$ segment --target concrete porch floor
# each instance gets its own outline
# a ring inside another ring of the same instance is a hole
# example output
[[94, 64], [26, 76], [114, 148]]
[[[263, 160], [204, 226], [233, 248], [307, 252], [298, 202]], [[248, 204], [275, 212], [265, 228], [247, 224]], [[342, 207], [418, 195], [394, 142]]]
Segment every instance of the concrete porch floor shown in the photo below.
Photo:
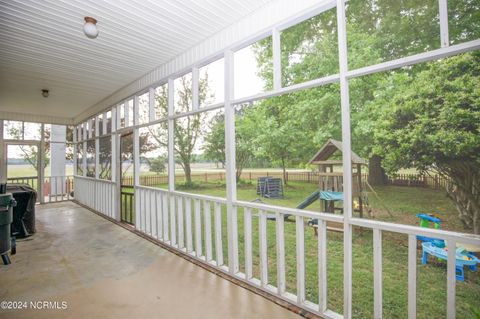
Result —
[[17, 255], [12, 257], [12, 264], [8, 266], [0, 265], [0, 301], [54, 301], [67, 303], [67, 310], [37, 310], [33, 309], [17, 310], [0, 309], [0, 318], [210, 318], [301, 318], [299, 316], [184, 259], [175, 255], [71, 202], [64, 202], [37, 206], [36, 212], [37, 234], [17, 243]]

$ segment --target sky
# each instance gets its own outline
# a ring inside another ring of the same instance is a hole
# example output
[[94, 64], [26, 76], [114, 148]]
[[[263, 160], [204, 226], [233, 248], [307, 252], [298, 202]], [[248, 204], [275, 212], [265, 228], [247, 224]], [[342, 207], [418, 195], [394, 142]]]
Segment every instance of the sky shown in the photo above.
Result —
[[[258, 71], [257, 64], [251, 45], [234, 53], [234, 98], [239, 98], [253, 95], [264, 91], [264, 80], [255, 73]], [[211, 87], [218, 97], [216, 102], [223, 101], [224, 95], [224, 63], [222, 58], [206, 66], [210, 80]]]

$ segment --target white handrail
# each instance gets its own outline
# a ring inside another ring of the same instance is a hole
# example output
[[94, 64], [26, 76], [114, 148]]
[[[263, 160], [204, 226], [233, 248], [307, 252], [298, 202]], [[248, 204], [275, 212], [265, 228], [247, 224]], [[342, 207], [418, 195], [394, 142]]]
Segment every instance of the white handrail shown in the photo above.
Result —
[[[228, 251], [230, 247], [225, 239], [222, 221], [226, 214], [226, 200], [218, 197], [166, 190], [145, 186], [134, 186], [136, 229], [148, 235], [180, 252], [236, 278], [307, 310], [328, 318], [342, 318], [342, 315], [328, 309], [327, 280], [327, 222], [344, 223], [344, 216], [325, 213], [317, 213], [298, 209], [281, 207], [267, 204], [233, 200], [234, 212], [243, 213], [243, 229], [239, 229], [237, 224], [235, 231], [243, 236], [244, 248], [243, 272], [237, 269], [233, 272], [231, 267], [238, 267], [239, 251]], [[374, 282], [374, 317], [381, 318], [383, 313], [382, 278], [382, 232], [386, 231], [408, 235], [408, 308], [409, 318], [416, 318], [416, 307], [417, 235], [432, 237], [446, 240], [448, 245], [459, 243], [480, 245], [480, 236], [365, 219], [351, 218], [349, 224], [373, 230]], [[110, 201], [99, 199], [112, 193], [115, 185], [109, 182], [83, 177], [76, 178], [77, 187], [76, 196], [77, 200], [111, 217], [115, 214], [107, 212], [114, 208]], [[305, 232], [306, 222], [310, 219], [317, 219], [318, 243], [318, 304], [306, 299], [306, 259]], [[295, 223], [296, 293], [294, 294], [286, 284], [285, 239], [285, 215], [294, 216]], [[447, 311], [450, 318], [454, 318], [455, 302], [455, 256], [453, 248], [448, 255], [447, 265]], [[276, 276], [277, 280], [273, 283], [269, 281], [270, 261], [268, 257], [268, 233], [275, 230]], [[229, 259], [224, 261], [224, 247], [227, 247]], [[258, 236], [258, 251], [253, 245], [253, 240]], [[232, 247], [238, 247], [239, 240], [237, 235]], [[253, 229], [253, 220], [258, 226]]]

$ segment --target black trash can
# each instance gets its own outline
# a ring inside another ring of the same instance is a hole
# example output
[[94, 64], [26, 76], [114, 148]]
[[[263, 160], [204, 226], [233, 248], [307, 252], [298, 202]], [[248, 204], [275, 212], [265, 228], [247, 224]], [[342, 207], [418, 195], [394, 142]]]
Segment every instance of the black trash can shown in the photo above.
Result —
[[35, 223], [35, 206], [37, 195], [36, 190], [27, 185], [19, 184], [7, 184], [7, 192], [12, 194], [13, 198], [17, 204], [13, 211], [13, 221], [11, 227], [11, 233], [17, 238], [22, 238], [31, 236], [36, 232]]
[[0, 194], [0, 253], [3, 263], [6, 265], [10, 264], [9, 253], [12, 249], [12, 254], [14, 254], [15, 246], [12, 247], [12, 239], [10, 230], [13, 219], [13, 206], [15, 206], [15, 202], [11, 194]]

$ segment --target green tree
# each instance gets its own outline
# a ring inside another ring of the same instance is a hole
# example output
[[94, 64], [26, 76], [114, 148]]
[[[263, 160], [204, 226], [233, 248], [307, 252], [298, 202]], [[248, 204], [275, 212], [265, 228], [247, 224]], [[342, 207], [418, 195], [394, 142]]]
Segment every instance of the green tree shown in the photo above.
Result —
[[150, 168], [150, 171], [156, 172], [158, 176], [158, 174], [165, 172], [166, 168], [166, 165], [168, 161], [168, 159], [162, 156], [159, 156], [155, 158], [146, 158]]
[[[249, 109], [240, 108], [236, 113], [236, 117], [235, 124], [236, 128], [235, 141], [235, 153], [236, 157], [235, 161], [236, 169], [236, 178], [237, 182], [240, 181], [242, 172], [247, 163], [254, 157], [254, 140], [258, 129], [257, 122], [249, 114], [245, 114]], [[225, 150], [225, 141], [224, 124], [225, 118], [223, 114], [218, 114], [212, 119], [209, 134], [205, 137], [204, 153], [207, 159], [219, 162], [224, 165], [226, 161]]]
[[[34, 145], [30, 145], [20, 144], [18, 147], [21, 153], [20, 155], [22, 159], [34, 168], [38, 173], [38, 165], [40, 158], [39, 150], [38, 146]], [[44, 164], [42, 169], [45, 169], [49, 165], [50, 161], [50, 157], [48, 156], [50, 148], [50, 132], [48, 129], [44, 129], [43, 137], [45, 142], [45, 153], [43, 157]], [[22, 140], [24, 135], [23, 129], [12, 125], [8, 129], [8, 133], [13, 139], [18, 140]]]
[[[197, 144], [202, 136], [205, 132], [205, 126], [206, 112], [201, 112], [192, 115], [179, 118], [175, 121], [174, 130], [174, 148], [176, 161], [182, 168], [185, 175], [186, 185], [192, 185], [191, 172], [191, 166], [194, 161], [194, 154]], [[186, 76], [182, 76], [177, 83], [176, 91], [177, 99], [175, 102], [175, 113], [184, 113], [192, 110], [192, 82], [191, 77]], [[202, 105], [214, 98], [214, 93], [210, 91], [208, 73], [206, 75], [199, 80], [199, 104]], [[150, 130], [151, 135], [160, 146], [168, 147], [168, 140], [165, 133], [169, 130], [167, 122], [161, 122], [159, 129]], [[156, 95], [156, 101], [161, 114], [168, 114], [168, 96], [166, 86], [161, 86], [163, 91]]]
[[210, 121], [209, 128], [209, 132], [205, 138], [204, 153], [205, 159], [219, 163], [222, 165], [222, 168], [225, 167], [226, 162], [225, 149], [225, 132], [224, 127], [225, 123], [223, 114], [218, 114]]
[[392, 174], [401, 168], [414, 168], [424, 173], [436, 172], [452, 181], [447, 188], [447, 194], [454, 201], [461, 220], [467, 228], [472, 228], [476, 234], [480, 234], [480, 52], [451, 57], [438, 62], [430, 62], [425, 69], [413, 75], [406, 72], [398, 73], [391, 76], [389, 85], [382, 92], [376, 103], [383, 105], [383, 111], [375, 129], [375, 152], [384, 158], [383, 164]]
[[[413, 0], [369, 0], [365, 1], [353, 0], [347, 3], [348, 52], [349, 68], [353, 69], [434, 49], [440, 46], [438, 10], [438, 2], [434, 0], [420, 2]], [[267, 146], [270, 136], [278, 138], [288, 128], [294, 128], [302, 130], [304, 134], [297, 139], [286, 140], [282, 145], [275, 145], [275, 141], [271, 141], [272, 147], [264, 150], [273, 159], [290, 158], [290, 165], [303, 165], [308, 158], [306, 152], [313, 152], [330, 137], [339, 138], [340, 116], [339, 103], [322, 104], [322, 95], [336, 95], [338, 86], [330, 86], [325, 89], [310, 90], [295, 94], [295, 100], [284, 94], [275, 101], [278, 109], [288, 110], [290, 114], [285, 121], [279, 118], [269, 121], [268, 130], [259, 133]], [[303, 82], [338, 72], [338, 51], [336, 27], [336, 10], [332, 9], [281, 32], [281, 42], [282, 82], [284, 86]], [[352, 148], [360, 155], [370, 159], [369, 178], [372, 183], [383, 183], [386, 177], [381, 164], [381, 157], [372, 152], [373, 138], [371, 133], [383, 106], [375, 104], [376, 108], [370, 107], [375, 99], [374, 93], [391, 73], [379, 73], [350, 81], [350, 95], [352, 142]], [[463, 1], [455, 0], [449, 3], [450, 12], [457, 13], [450, 19], [451, 41], [456, 42], [477, 38], [480, 28], [475, 28], [478, 24], [478, 1]], [[272, 87], [272, 60], [271, 39], [266, 39], [259, 42], [254, 46], [260, 75], [265, 81], [267, 90]], [[418, 67], [408, 72], [419, 72], [423, 67]], [[313, 147], [299, 147], [299, 145], [310, 143]], [[311, 137], [323, 137], [323, 141]], [[265, 122], [258, 125], [265, 126]], [[312, 133], [306, 130], [319, 132]]]

